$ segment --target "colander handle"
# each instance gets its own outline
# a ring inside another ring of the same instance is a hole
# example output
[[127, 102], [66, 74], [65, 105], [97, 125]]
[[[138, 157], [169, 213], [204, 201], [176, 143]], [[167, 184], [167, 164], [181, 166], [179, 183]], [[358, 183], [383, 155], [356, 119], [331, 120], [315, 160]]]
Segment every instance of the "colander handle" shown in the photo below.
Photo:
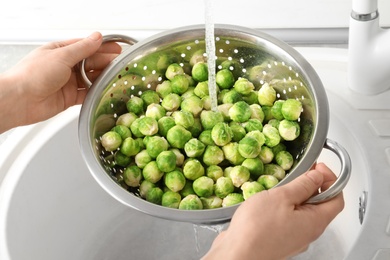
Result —
[[336, 154], [340, 160], [341, 164], [341, 170], [339, 175], [337, 179], [327, 190], [316, 195], [307, 200], [306, 203], [317, 204], [329, 200], [334, 197], [338, 195], [344, 188], [347, 184], [351, 174], [351, 160], [349, 155], [345, 148], [340, 145], [336, 142], [327, 138], [324, 144], [324, 148], [328, 149]]
[[[115, 34], [111, 34], [113, 35], [107, 35], [103, 36], [103, 43], [106, 42], [118, 42], [125, 43], [130, 45], [134, 45], [138, 41], [126, 35]], [[89, 87], [93, 84], [92, 83], [87, 76], [85, 70], [85, 63], [86, 59], [85, 59], [80, 62], [80, 70], [82, 78], [85, 84]]]

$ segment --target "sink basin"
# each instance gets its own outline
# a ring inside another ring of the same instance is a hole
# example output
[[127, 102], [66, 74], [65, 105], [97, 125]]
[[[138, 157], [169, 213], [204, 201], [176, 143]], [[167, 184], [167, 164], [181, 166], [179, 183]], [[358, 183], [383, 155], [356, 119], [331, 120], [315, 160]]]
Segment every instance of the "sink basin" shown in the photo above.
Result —
[[[0, 147], [0, 172], [6, 175], [0, 183], [0, 259], [8, 260], [15, 259], [65, 260], [72, 259], [199, 259], [208, 249], [217, 233], [209, 228], [178, 222], [160, 219], [138, 212], [121, 204], [104, 191], [91, 176], [80, 154], [77, 134], [79, 106], [75, 106], [47, 121], [34, 125], [15, 129]], [[379, 151], [372, 148], [373, 144], [361, 137], [371, 132], [369, 125], [360, 126], [358, 121], [369, 117], [370, 109], [357, 108], [347, 100], [349, 96], [337, 89], [346, 88], [346, 49], [319, 48], [297, 48], [313, 65], [322, 79], [326, 88], [330, 104], [330, 127], [328, 137], [344, 146], [349, 153], [352, 161], [352, 173], [348, 184], [344, 190], [345, 208], [330, 225], [321, 237], [311, 245], [307, 251], [292, 259], [374, 259], [378, 260], [387, 259], [390, 243], [388, 221], [390, 216], [378, 213], [377, 207], [390, 209], [389, 189], [384, 182], [390, 183], [389, 165], [381, 161], [376, 163], [369, 158]], [[337, 173], [341, 167], [337, 156], [324, 148], [319, 160], [325, 162]], [[363, 192], [367, 192], [367, 206], [364, 218], [361, 225], [359, 218], [359, 199]], [[380, 138], [378, 144], [387, 145]], [[372, 114], [379, 116], [376, 110]], [[383, 163], [381, 169], [378, 163]]]

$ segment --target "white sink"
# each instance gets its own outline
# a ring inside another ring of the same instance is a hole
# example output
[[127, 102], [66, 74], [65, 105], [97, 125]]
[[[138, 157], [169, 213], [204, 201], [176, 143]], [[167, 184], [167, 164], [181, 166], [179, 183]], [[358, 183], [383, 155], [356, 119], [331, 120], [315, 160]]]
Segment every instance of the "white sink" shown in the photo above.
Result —
[[[78, 141], [78, 116], [80, 107], [76, 106], [49, 120], [32, 126], [22, 127], [14, 130], [0, 147], [0, 176], [5, 175], [0, 187], [0, 259], [80, 260], [93, 259], [197, 259], [207, 251], [216, 234], [208, 229], [196, 228], [192, 224], [176, 222], [154, 218], [126, 207], [115, 200], [100, 187], [89, 173], [80, 153]], [[377, 106], [382, 106], [379, 110], [371, 107], [361, 107], [356, 102], [364, 99], [349, 92], [346, 81], [346, 50], [326, 48], [298, 48], [318, 72], [326, 88], [330, 104], [331, 119], [328, 137], [344, 146], [349, 153], [352, 161], [352, 172], [350, 180], [344, 191], [346, 205], [344, 210], [331, 224], [320, 238], [311, 245], [307, 251], [292, 259], [351, 259], [373, 259], [377, 260], [390, 259], [390, 227], [389, 223], [390, 195], [390, 167], [388, 162], [390, 142], [388, 136], [382, 137], [386, 132], [375, 135], [376, 123], [390, 120], [389, 112], [390, 108], [386, 103], [380, 104], [384, 98], [377, 98]], [[318, 160], [327, 163], [335, 172], [339, 172], [340, 162], [334, 154], [325, 149]], [[367, 208], [363, 223], [359, 222], [359, 198], [364, 191], [368, 192]], [[376, 97], [369, 97], [369, 104]], [[195, 229], [198, 233], [196, 240]]]

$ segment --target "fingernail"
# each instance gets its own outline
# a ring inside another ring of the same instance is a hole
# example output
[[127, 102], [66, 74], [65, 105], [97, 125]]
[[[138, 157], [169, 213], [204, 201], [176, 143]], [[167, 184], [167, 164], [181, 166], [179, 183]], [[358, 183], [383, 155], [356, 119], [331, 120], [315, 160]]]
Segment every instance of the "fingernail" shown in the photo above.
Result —
[[98, 32], [95, 32], [93, 33], [89, 36], [87, 37], [90, 39], [96, 41], [100, 40], [101, 36], [102, 35]]

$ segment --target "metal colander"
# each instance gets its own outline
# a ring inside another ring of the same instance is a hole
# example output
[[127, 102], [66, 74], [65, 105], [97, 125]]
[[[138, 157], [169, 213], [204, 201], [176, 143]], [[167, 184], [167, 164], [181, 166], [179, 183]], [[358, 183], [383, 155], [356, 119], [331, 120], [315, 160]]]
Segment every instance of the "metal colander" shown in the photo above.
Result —
[[[196, 52], [205, 55], [205, 25], [194, 25], [171, 30], [137, 43], [125, 36], [107, 36], [105, 40], [127, 42], [132, 44], [109, 65], [91, 87], [81, 110], [79, 125], [79, 133], [81, 150], [90, 171], [101, 186], [115, 198], [124, 204], [148, 214], [166, 219], [196, 223], [216, 223], [229, 221], [238, 205], [224, 208], [193, 211], [167, 208], [146, 201], [138, 196], [136, 190], [125, 190], [118, 182], [117, 176], [123, 169], [112, 165], [113, 154], [102, 149], [100, 137], [114, 126], [117, 118], [126, 111], [126, 102], [134, 96], [140, 96], [145, 90], [154, 90], [158, 84], [165, 80], [164, 75], [167, 65], [174, 62], [182, 65], [189, 74], [191, 59]], [[215, 28], [216, 68], [224, 61], [231, 61], [229, 68], [235, 75], [247, 77], [258, 87], [270, 81], [277, 92], [277, 98], [282, 99], [293, 98], [301, 101], [303, 108], [299, 121], [301, 132], [299, 138], [288, 144], [288, 149], [295, 157], [295, 165], [278, 185], [283, 185], [308, 170], [314, 163], [324, 147], [336, 153], [341, 160], [341, 172], [339, 178], [331, 188], [310, 199], [308, 203], [317, 203], [331, 198], [338, 194], [347, 184], [350, 173], [350, 159], [345, 149], [327, 138], [329, 119], [329, 111], [327, 97], [323, 86], [317, 74], [308, 62], [293, 48], [281, 41], [259, 31], [237, 26], [216, 24]]]

